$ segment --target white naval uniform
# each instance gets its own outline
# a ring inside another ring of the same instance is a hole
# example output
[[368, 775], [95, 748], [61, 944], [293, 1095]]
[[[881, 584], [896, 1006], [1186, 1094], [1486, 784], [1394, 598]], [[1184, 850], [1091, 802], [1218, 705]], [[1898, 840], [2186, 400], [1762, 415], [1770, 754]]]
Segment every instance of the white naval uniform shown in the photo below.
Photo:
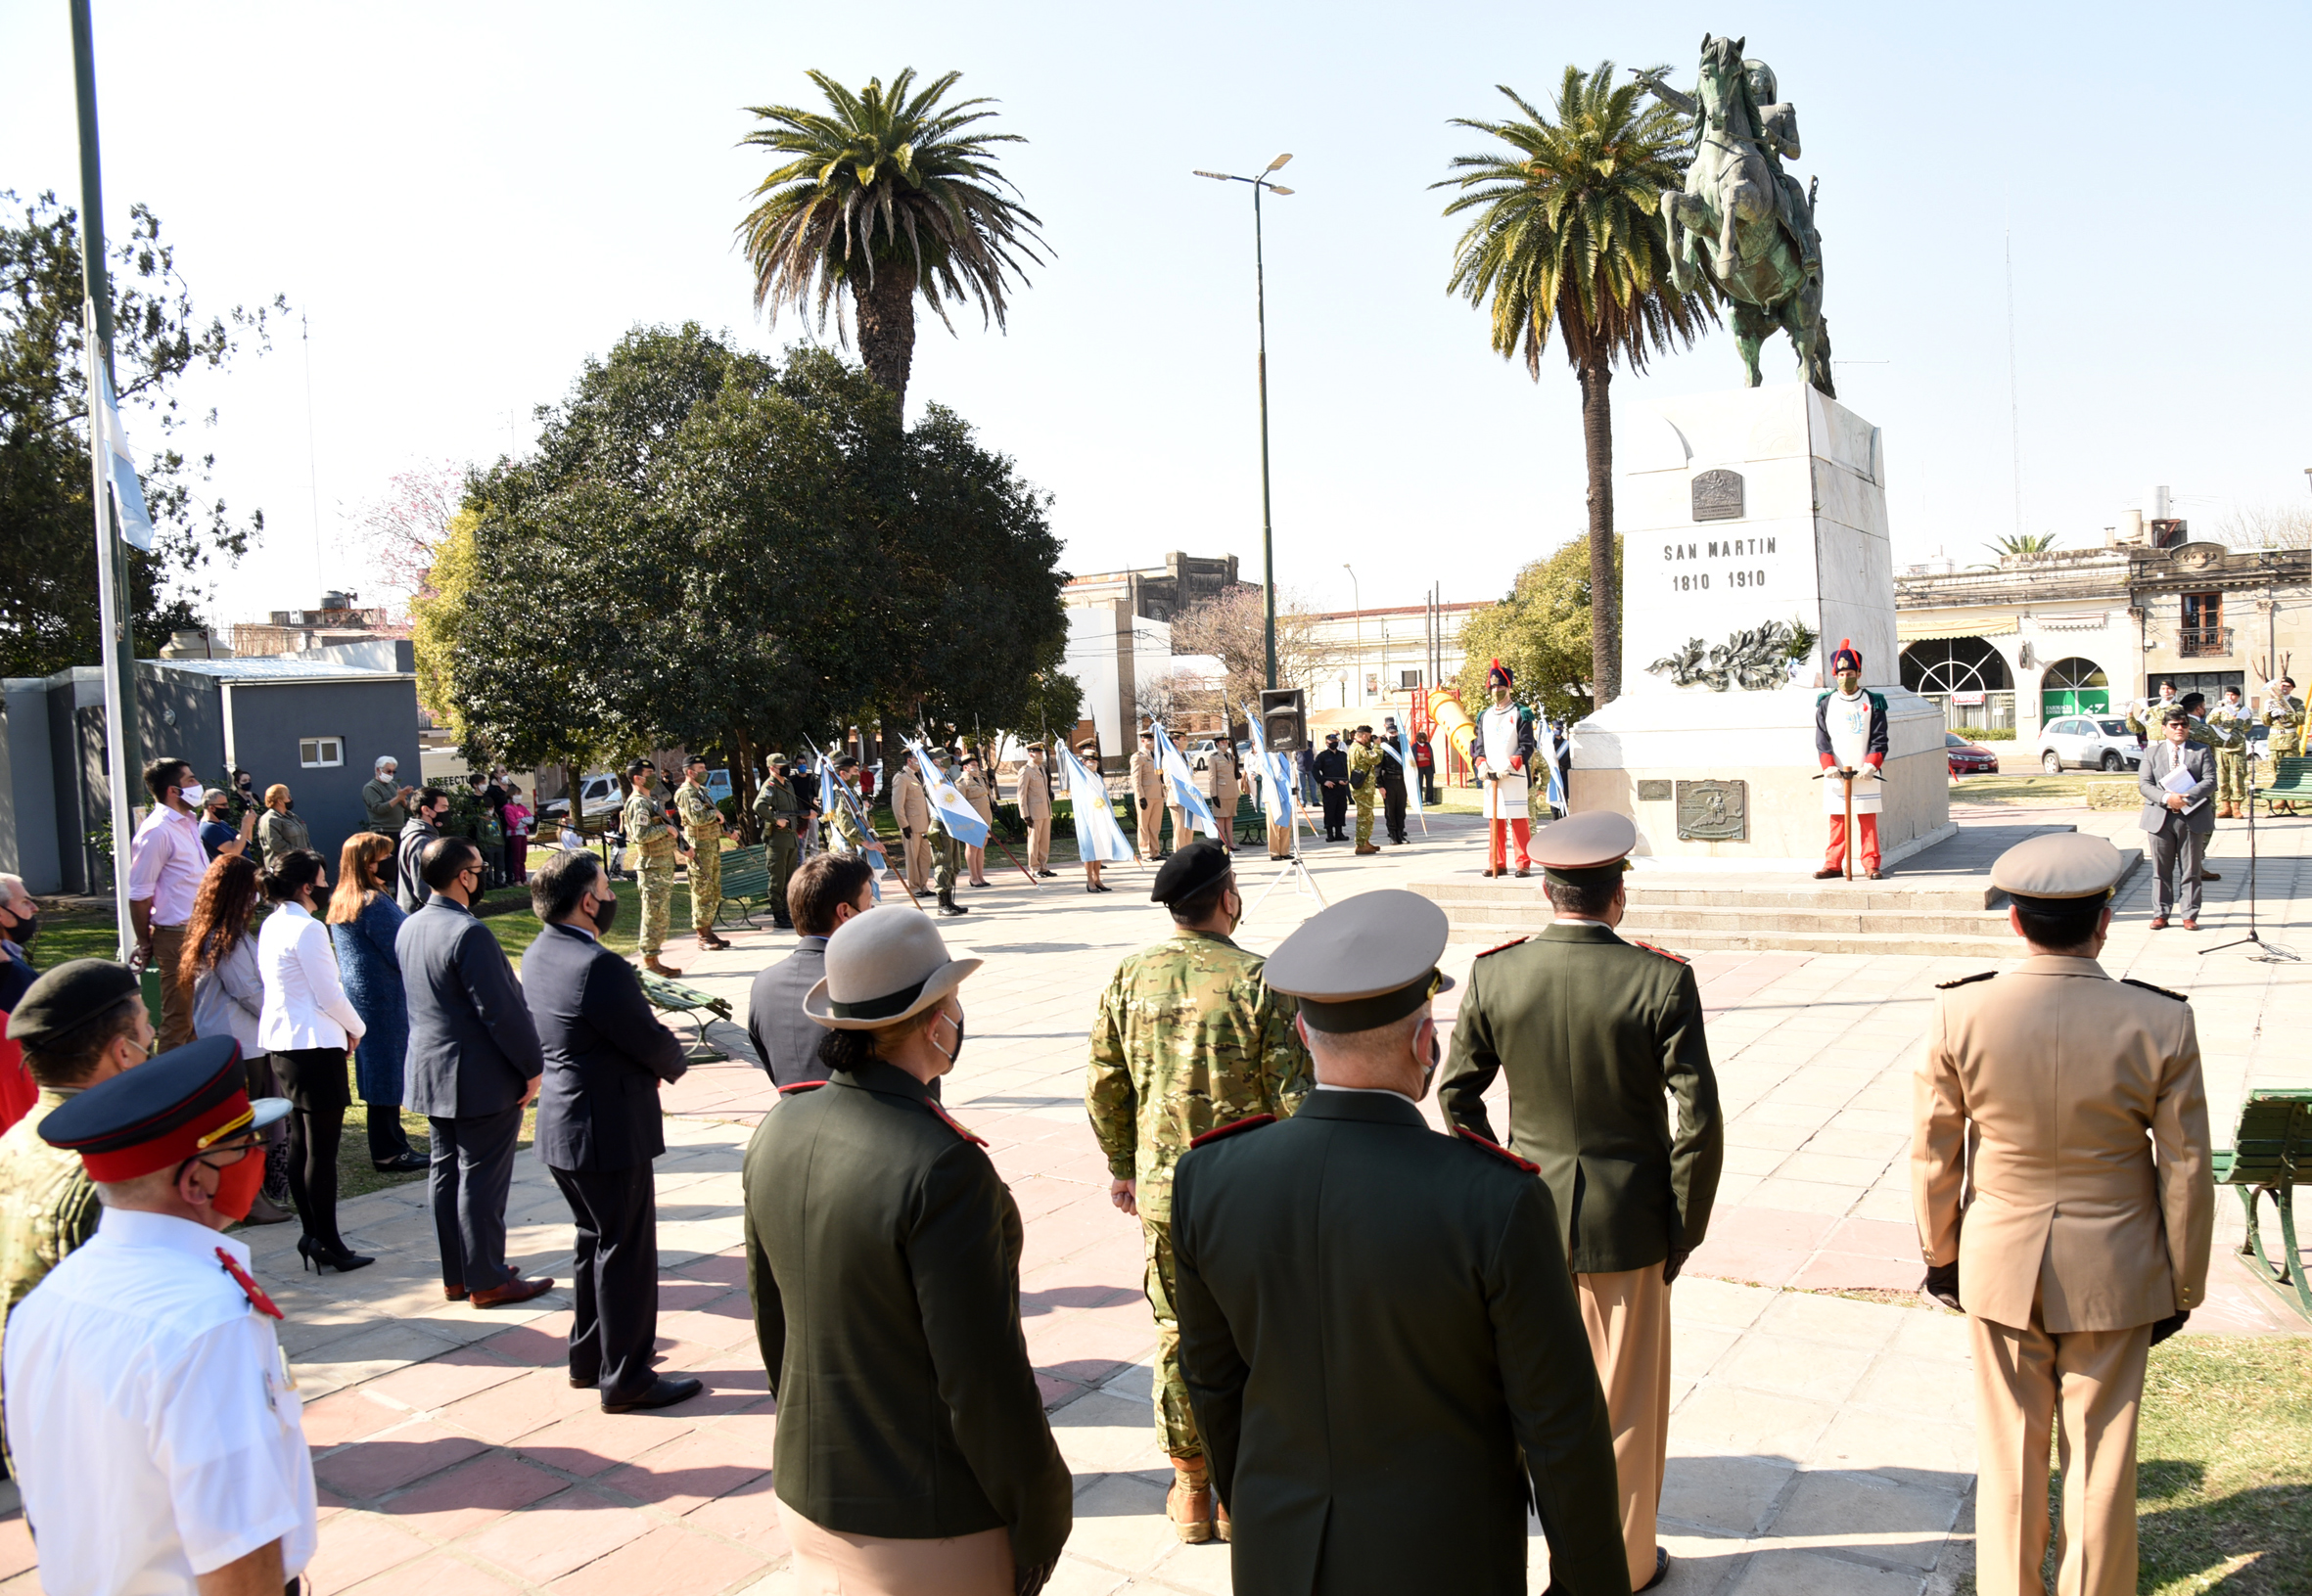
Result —
[[1529, 771], [1510, 769], [1510, 762], [1518, 750], [1518, 709], [1514, 704], [1505, 708], [1488, 707], [1481, 718], [1486, 769], [1500, 774], [1500, 779], [1485, 781], [1485, 816], [1489, 820], [1524, 819], [1529, 815]]
[[[1853, 785], [1853, 811], [1858, 817], [1882, 811], [1883, 782], [1866, 762], [1873, 712], [1869, 691], [1861, 691], [1851, 698], [1833, 689], [1824, 704], [1824, 727], [1830, 741], [1835, 767], [1857, 770]], [[1826, 773], [1822, 779], [1825, 813], [1841, 816], [1847, 812], [1846, 783], [1834, 773]]]
[[53, 1269], [11, 1314], [5, 1344], [6, 1425], [27, 1520], [36, 1537], [43, 1596], [193, 1596], [197, 1575], [218, 1570], [278, 1538], [285, 1578], [301, 1573], [316, 1550], [316, 1497], [298, 1391], [290, 1388], [271, 1317], [258, 1312], [217, 1258], [220, 1249], [246, 1271], [251, 1254], [242, 1243], [186, 1218], [108, 1208], [95, 1237]]

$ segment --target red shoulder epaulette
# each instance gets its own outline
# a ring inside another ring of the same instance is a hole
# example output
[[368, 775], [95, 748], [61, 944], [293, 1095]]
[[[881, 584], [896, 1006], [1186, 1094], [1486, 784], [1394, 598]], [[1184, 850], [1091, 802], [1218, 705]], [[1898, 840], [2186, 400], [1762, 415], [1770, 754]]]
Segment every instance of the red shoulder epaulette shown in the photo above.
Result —
[[778, 1086], [777, 1091], [782, 1097], [789, 1094], [809, 1091], [827, 1084], [824, 1080], [813, 1080]]
[[927, 1105], [936, 1116], [964, 1139], [983, 1147], [989, 1146], [986, 1139], [969, 1130], [943, 1108], [938, 1102], [926, 1100]]
[[1224, 1125], [1217, 1126], [1193, 1138], [1190, 1144], [1191, 1148], [1198, 1147], [1235, 1133], [1274, 1122], [1276, 1117], [1272, 1114], [1264, 1113], [1235, 1120]]
[[1677, 963], [1686, 964], [1689, 962], [1686, 957], [1642, 940], [1631, 938], [1631, 944]]
[[1530, 938], [1523, 935], [1484, 949], [1475, 956], [1480, 958], [1520, 945]]
[[1452, 1127], [1458, 1138], [1514, 1165], [1525, 1172], [1539, 1174], [1539, 1165], [1523, 1159], [1502, 1146], [1476, 1133], [1457, 1121]]
[[254, 1309], [278, 1320], [285, 1316], [268, 1296], [223, 1248], [217, 1247], [214, 1253], [225, 1271], [241, 1289]]

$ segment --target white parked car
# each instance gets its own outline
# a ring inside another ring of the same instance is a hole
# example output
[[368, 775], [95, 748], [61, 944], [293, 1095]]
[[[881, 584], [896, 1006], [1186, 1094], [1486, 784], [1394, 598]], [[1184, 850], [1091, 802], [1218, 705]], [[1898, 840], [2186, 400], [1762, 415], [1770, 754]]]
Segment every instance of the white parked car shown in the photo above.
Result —
[[[624, 778], [614, 773], [598, 772], [582, 777], [580, 785], [580, 815], [588, 820], [618, 814], [623, 807]], [[557, 818], [567, 814], [570, 806], [567, 798], [558, 798], [547, 803], [541, 812], [544, 816]]]
[[2137, 767], [2143, 753], [2135, 735], [2127, 730], [2124, 717], [2113, 715], [2071, 715], [2050, 721], [2044, 727], [2037, 745], [2041, 766], [2050, 773], [2058, 773], [2067, 768], [2092, 768], [2114, 772]]

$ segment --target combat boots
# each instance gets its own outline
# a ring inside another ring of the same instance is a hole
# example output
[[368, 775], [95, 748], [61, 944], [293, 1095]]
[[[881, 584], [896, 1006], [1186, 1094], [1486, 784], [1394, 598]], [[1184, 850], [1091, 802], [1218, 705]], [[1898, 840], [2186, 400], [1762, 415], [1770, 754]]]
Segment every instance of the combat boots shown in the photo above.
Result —
[[681, 974], [680, 969], [664, 964], [657, 953], [650, 953], [643, 956], [643, 969], [654, 975], [669, 979], [678, 978]]
[[1355, 848], [1355, 854], [1359, 856], [1376, 854], [1381, 851], [1379, 847], [1368, 843], [1360, 843]]
[[1207, 1462], [1202, 1456], [1191, 1458], [1171, 1458], [1177, 1476], [1167, 1496], [1166, 1512], [1179, 1541], [1192, 1544], [1205, 1543], [1214, 1537], [1214, 1497], [1211, 1491]]
[[702, 951], [726, 950], [730, 945], [710, 929], [700, 928], [696, 935], [697, 946]]
[[954, 900], [952, 889], [939, 892], [937, 912], [942, 916], [959, 916], [970, 913], [968, 908], [958, 905]]

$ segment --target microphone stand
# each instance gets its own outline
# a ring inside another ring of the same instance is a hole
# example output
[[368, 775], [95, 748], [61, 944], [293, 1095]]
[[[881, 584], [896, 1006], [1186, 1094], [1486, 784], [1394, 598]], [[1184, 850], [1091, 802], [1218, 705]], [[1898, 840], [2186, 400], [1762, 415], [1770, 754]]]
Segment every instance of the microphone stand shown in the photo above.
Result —
[[2257, 853], [2255, 827], [2255, 798], [2257, 790], [2251, 779], [2248, 785], [2247, 810], [2249, 850], [2247, 880], [2248, 927], [2243, 936], [2199, 950], [2202, 956], [2236, 946], [2252, 944], [2261, 950], [2248, 956], [2252, 962], [2301, 962], [2300, 956], [2289, 947], [2262, 939], [2256, 926]]

